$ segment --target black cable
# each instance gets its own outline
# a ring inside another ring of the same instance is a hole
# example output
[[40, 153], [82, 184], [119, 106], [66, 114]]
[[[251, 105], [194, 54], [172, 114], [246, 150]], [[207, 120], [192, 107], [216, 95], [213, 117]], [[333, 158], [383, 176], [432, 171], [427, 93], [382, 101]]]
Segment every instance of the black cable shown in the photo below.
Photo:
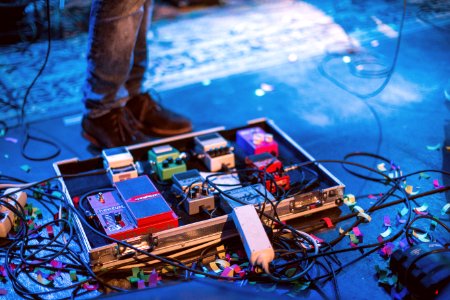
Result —
[[[55, 158], [60, 154], [61, 148], [54, 142], [50, 140], [43, 138], [34, 136], [30, 134], [29, 129], [28, 123], [25, 123], [25, 109], [28, 101], [28, 97], [33, 87], [39, 78], [42, 74], [47, 64], [50, 55], [51, 47], [51, 28], [50, 5], [50, 0], [46, 0], [47, 33], [47, 50], [45, 56], [44, 61], [40, 68], [38, 72], [27, 89], [24, 96], [20, 111], [20, 122], [24, 130], [24, 138], [21, 149], [21, 154], [27, 159], [33, 161], [43, 161]], [[28, 143], [33, 140], [47, 145], [55, 149], [52, 153], [46, 156], [34, 156], [27, 154], [27, 149]]]

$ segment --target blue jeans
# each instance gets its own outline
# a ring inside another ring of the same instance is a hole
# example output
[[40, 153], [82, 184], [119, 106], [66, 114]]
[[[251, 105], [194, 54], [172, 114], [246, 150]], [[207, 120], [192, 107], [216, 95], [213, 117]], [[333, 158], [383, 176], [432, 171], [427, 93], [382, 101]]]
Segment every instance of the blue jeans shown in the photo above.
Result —
[[91, 8], [88, 44], [88, 56], [87, 77], [83, 92], [83, 101], [90, 116], [94, 117], [103, 115], [112, 109], [122, 106], [130, 98], [142, 92], [142, 84], [148, 60], [146, 36], [150, 22], [153, 0], [93, 0]]

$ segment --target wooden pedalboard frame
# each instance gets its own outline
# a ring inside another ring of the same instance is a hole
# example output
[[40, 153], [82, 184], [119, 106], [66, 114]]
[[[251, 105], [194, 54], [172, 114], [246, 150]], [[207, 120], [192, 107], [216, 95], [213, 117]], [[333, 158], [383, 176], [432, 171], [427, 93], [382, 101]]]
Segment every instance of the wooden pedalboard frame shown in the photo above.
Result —
[[[150, 251], [154, 254], [159, 255], [173, 254], [194, 247], [235, 236], [237, 232], [231, 217], [225, 214], [212, 218], [204, 218], [192, 217], [179, 211], [174, 211], [179, 217], [179, 227], [154, 233], [134, 237], [125, 241], [138, 248]], [[127, 147], [136, 161], [146, 161], [148, 150], [155, 146], [169, 144], [181, 151], [187, 152], [194, 147], [194, 137], [216, 132], [233, 143], [236, 139], [236, 132], [241, 129], [259, 126], [267, 133], [271, 133], [279, 145], [279, 159], [285, 163], [314, 161], [313, 157], [309, 154], [270, 120], [260, 119], [247, 122], [247, 125], [238, 128], [228, 129], [219, 127], [135, 145]], [[337, 207], [341, 203], [345, 186], [321, 164], [316, 163], [308, 165], [319, 175], [319, 182], [313, 189], [282, 200], [278, 206], [277, 212], [281, 220], [293, 220], [322, 211]], [[74, 224], [84, 250], [81, 254], [82, 258], [91, 265], [94, 271], [98, 271], [123, 266], [139, 265], [146, 257], [129, 249], [124, 249], [113, 242], [99, 237], [82, 223], [78, 217], [74, 214]], [[112, 186], [106, 175], [98, 175], [96, 178], [88, 177], [60, 178], [62, 188], [68, 200], [72, 205], [74, 197], [82, 195], [95, 189], [111, 188]], [[103, 161], [100, 156], [82, 161], [75, 158], [54, 163], [54, 169], [58, 175], [67, 175], [103, 169]], [[196, 168], [202, 171], [207, 171], [200, 160], [194, 159], [187, 161], [188, 169]], [[243, 154], [236, 149], [236, 165], [241, 167], [244, 160]], [[322, 204], [318, 206], [310, 204], [318, 201]]]

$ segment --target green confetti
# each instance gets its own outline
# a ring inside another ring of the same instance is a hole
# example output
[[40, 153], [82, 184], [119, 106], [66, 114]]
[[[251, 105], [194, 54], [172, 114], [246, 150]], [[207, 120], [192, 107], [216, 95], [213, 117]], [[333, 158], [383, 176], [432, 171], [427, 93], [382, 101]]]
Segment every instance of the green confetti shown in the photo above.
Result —
[[426, 148], [431, 151], [436, 151], [440, 150], [441, 146], [441, 144], [439, 143], [435, 145], [427, 145]]
[[420, 172], [422, 173], [419, 173], [419, 179], [429, 179], [431, 176], [424, 172]]
[[0, 137], [1, 137], [5, 136], [6, 132], [6, 131], [3, 127], [0, 131]]
[[29, 173], [31, 171], [31, 167], [30, 166], [25, 164], [26, 165], [23, 165], [20, 167], [24, 172]]

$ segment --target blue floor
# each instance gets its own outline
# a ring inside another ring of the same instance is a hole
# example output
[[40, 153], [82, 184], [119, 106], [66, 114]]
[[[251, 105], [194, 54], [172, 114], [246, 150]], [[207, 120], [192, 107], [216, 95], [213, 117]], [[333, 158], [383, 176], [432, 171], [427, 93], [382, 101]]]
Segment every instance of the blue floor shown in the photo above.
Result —
[[[319, 67], [328, 57], [326, 49], [303, 55], [299, 49], [277, 52], [282, 58], [275, 56], [273, 62], [260, 67], [251, 61], [244, 64], [244, 69], [230, 68], [227, 74], [223, 72], [205, 71], [191, 62], [178, 66], [179, 70], [164, 73], [164, 65], [173, 66], [159, 55], [159, 66], [153, 65], [148, 75], [160, 76], [154, 86], [159, 87], [163, 105], [191, 117], [195, 131], [220, 126], [231, 128], [243, 125], [248, 120], [262, 117], [271, 119], [299, 144], [317, 159], [341, 159], [350, 152], [367, 152], [376, 153], [392, 160], [406, 173], [422, 170], [440, 169], [450, 172], [450, 100], [445, 100], [444, 91], [450, 88], [450, 12], [434, 17], [432, 25], [416, 18], [421, 0], [409, 5], [395, 71], [386, 87], [380, 94], [368, 99], [361, 99], [338, 87], [320, 72]], [[52, 166], [53, 162], [75, 157], [85, 159], [99, 154], [80, 135], [80, 104], [74, 101], [80, 87], [75, 85], [74, 92], [66, 91], [68, 110], [55, 106], [56, 114], [51, 112], [52, 104], [42, 104], [46, 107], [30, 126], [32, 133], [48, 138], [60, 145], [62, 154], [52, 160], [33, 162], [24, 159], [20, 151], [24, 136], [21, 128], [12, 126], [0, 140], [0, 174], [17, 177], [27, 181], [34, 181], [55, 175]], [[376, 20], [382, 20], [392, 32], [397, 33], [402, 8], [401, 3], [385, 0], [374, 4], [370, 1], [306, 1], [325, 15], [330, 14], [333, 19], [330, 24], [346, 31], [350, 37], [358, 42], [360, 51], [369, 53], [384, 67], [389, 67], [393, 60], [397, 38], [376, 26]], [[391, 295], [378, 282], [375, 265], [386, 265], [386, 260], [376, 253], [345, 269], [337, 278], [342, 299], [390, 299]], [[176, 25], [188, 24], [191, 18], [193, 26], [205, 18], [213, 19], [228, 16], [232, 19], [235, 14], [260, 13], [272, 10], [270, 5], [278, 5], [289, 11], [289, 6], [304, 5], [302, 1], [281, 1], [277, 4], [266, 1], [248, 1], [247, 5], [219, 8], [210, 8], [186, 14], [177, 19], [157, 21], [154, 26], [162, 32], [176, 30]], [[376, 89], [385, 78], [368, 79], [354, 76], [342, 55], [334, 58], [324, 65], [325, 71], [352, 91], [366, 93]], [[366, 196], [386, 191], [386, 187], [359, 179], [345, 171], [339, 164], [325, 164], [346, 186], [346, 193], [362, 195], [358, 203], [365, 208], [373, 201]], [[383, 215], [395, 215], [400, 206], [395, 206], [373, 214], [371, 223], [359, 226], [366, 236], [374, 236], [383, 231]], [[441, 217], [440, 210], [450, 200], [450, 192], [419, 199], [419, 204], [428, 203], [428, 212], [437, 216], [448, 225], [448, 214]], [[431, 178], [426, 180], [413, 177], [407, 181], [421, 192], [434, 189], [433, 180], [438, 180], [441, 185], [450, 186], [450, 178], [430, 172]], [[32, 141], [26, 152], [44, 156], [54, 150]], [[285, 286], [273, 291], [268, 287], [249, 286], [244, 288], [259, 294], [285, 293]], [[344, 222], [335, 228], [317, 233], [322, 238], [331, 239], [337, 236], [339, 227], [345, 228], [351, 222]], [[62, 89], [60, 80], [66, 75], [59, 73], [44, 78], [45, 84], [54, 84]], [[29, 81], [14, 82], [15, 73], [0, 79], [19, 88], [27, 85]], [[300, 298], [324, 298], [314, 290], [298, 293]], [[329, 298], [336, 298], [332, 283], [327, 283], [322, 289]], [[5, 121], [14, 124], [14, 111], [4, 109]], [[14, 291], [6, 280], [7, 299], [14, 299]], [[217, 57], [217, 70], [231, 62]], [[251, 50], [233, 61], [242, 63], [251, 54]], [[179, 53], [182, 42], [173, 44], [173, 53]], [[18, 65], [16, 69], [25, 74], [29, 66]], [[353, 254], [344, 254], [340, 257], [343, 262], [350, 260]], [[80, 75], [72, 69], [67, 75], [72, 79]], [[65, 62], [61, 59], [53, 69], [62, 69]], [[375, 160], [360, 160], [373, 166], [380, 162]], [[160, 50], [165, 44], [160, 40], [159, 44], [154, 42], [153, 46]], [[39, 100], [30, 112], [39, 113]], [[345, 206], [341, 208], [343, 216], [351, 211]], [[37, 86], [37, 91], [44, 92], [49, 87]], [[348, 247], [348, 240], [341, 241], [341, 248]], [[24, 91], [11, 89], [15, 95], [21, 95]], [[313, 39], [298, 41], [307, 46]], [[159, 290], [154, 290], [149, 295], [156, 298]], [[185, 71], [193, 69], [193, 80]], [[272, 53], [258, 54], [267, 59]], [[1, 68], [5, 68], [7, 62], [3, 58]], [[85, 38], [81, 32], [77, 43]], [[84, 58], [71, 58], [70, 63]], [[59, 97], [57, 89], [51, 97]], [[25, 173], [24, 165], [32, 169]], [[223, 44], [223, 38], [218, 36], [217, 40]], [[45, 47], [43, 42], [34, 47]], [[172, 293], [181, 295], [175, 288]], [[348, 53], [350, 59], [358, 58]]]

